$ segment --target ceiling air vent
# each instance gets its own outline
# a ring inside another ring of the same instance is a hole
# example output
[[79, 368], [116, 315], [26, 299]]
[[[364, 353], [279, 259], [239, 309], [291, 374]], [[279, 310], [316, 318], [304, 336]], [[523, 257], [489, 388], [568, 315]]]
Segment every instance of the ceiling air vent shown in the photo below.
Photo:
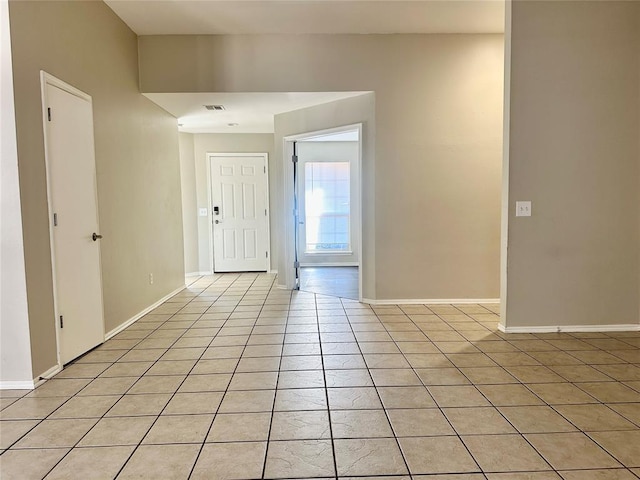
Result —
[[225, 110], [224, 106], [222, 105], [204, 105], [205, 108], [210, 111], [221, 111]]

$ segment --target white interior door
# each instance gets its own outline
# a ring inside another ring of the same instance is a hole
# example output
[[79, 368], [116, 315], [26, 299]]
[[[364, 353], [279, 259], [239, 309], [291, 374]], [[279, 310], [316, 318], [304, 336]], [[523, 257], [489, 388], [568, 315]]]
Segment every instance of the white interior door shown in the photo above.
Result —
[[210, 155], [211, 165], [211, 185], [213, 232], [214, 272], [268, 271], [269, 262], [268, 255], [268, 189], [265, 154], [226, 156]]
[[104, 341], [104, 326], [99, 235], [92, 107], [91, 98], [55, 80], [44, 76], [45, 123], [47, 154], [47, 174], [51, 230], [52, 252], [59, 352], [61, 364], [65, 364]]

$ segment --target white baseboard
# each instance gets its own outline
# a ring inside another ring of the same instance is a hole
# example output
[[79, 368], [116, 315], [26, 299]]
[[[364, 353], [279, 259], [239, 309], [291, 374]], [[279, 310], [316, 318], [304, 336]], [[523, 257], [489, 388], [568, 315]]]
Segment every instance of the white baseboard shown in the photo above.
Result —
[[193, 272], [187, 273], [186, 272], [185, 277], [204, 276], [208, 275], [212, 275], [214, 273], [211, 271], [204, 271], [200, 272]]
[[0, 381], [0, 390], [31, 390], [35, 388], [35, 383], [32, 379], [31, 381]]
[[[0, 390], [15, 389], [27, 389], [31, 390], [44, 382], [62, 370], [62, 366], [56, 365], [41, 374], [33, 380], [29, 381], [0, 381]], [[132, 317], [114, 329], [105, 334], [105, 341], [111, 338], [125, 329], [129, 326], [160, 305], [184, 289], [186, 286], [181, 286], [142, 311]]]
[[46, 371], [34, 379], [34, 388], [37, 387], [51, 378], [64, 369], [61, 364], [57, 364]]
[[363, 298], [361, 302], [373, 305], [397, 305], [432, 304], [436, 305], [443, 304], [472, 304], [495, 303], [499, 303], [501, 299], [494, 298], [472, 299], [464, 298], [466, 299], [383, 299], [371, 299]]
[[29, 381], [6, 381], [0, 382], [0, 390], [16, 389], [21, 390], [32, 390], [46, 381], [61, 371], [62, 371], [62, 367], [59, 365], [55, 365], [49, 369], [38, 376], [34, 379]]
[[567, 325], [545, 326], [533, 326], [511, 327], [505, 327], [501, 322], [498, 326], [498, 328], [501, 332], [508, 333], [567, 333], [572, 332], [576, 333], [581, 332], [617, 332], [640, 331], [640, 324], [623, 324], [601, 325]]
[[278, 270], [276, 269], [272, 269], [267, 272], [270, 274], [276, 274], [276, 275], [278, 274]]
[[181, 291], [186, 287], [183, 285], [172, 292], [168, 294], [153, 304], [135, 315], [114, 329], [110, 331], [105, 334], [105, 341], [108, 340], [122, 331], [134, 323], [148, 313], [159, 306], [166, 301]]

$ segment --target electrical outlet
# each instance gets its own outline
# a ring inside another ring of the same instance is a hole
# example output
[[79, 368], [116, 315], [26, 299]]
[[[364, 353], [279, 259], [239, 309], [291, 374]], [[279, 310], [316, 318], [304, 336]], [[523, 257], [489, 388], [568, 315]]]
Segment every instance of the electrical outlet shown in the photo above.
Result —
[[154, 281], [153, 273], [150, 273], [149, 276], [149, 284], [152, 285], [153, 285]]
[[531, 201], [517, 201], [516, 204], [516, 217], [530, 217], [532, 213], [532, 210]]

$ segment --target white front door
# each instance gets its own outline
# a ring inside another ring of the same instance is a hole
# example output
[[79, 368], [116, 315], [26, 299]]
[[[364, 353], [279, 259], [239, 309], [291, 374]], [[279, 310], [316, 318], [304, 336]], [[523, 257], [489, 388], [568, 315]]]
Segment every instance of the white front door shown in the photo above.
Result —
[[211, 163], [211, 181], [213, 236], [214, 272], [267, 271], [269, 263], [268, 254], [268, 195], [266, 165], [266, 154], [248, 154], [229, 156], [212, 155], [209, 156]]
[[44, 74], [43, 79], [47, 175], [56, 315], [60, 361], [64, 365], [104, 341], [104, 326], [99, 234], [92, 106], [90, 97]]

